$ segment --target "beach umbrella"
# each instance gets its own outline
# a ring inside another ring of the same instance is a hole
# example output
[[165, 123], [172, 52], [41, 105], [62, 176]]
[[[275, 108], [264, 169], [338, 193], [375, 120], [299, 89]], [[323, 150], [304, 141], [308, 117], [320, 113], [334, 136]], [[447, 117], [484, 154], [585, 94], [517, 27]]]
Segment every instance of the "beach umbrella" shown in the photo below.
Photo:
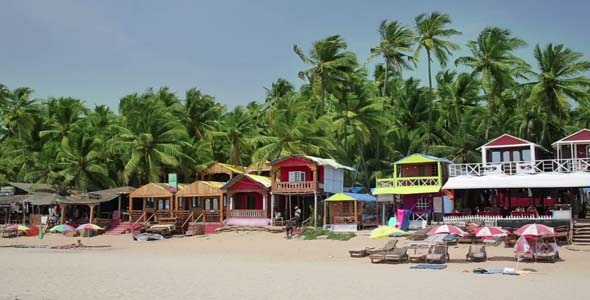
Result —
[[514, 249], [514, 251], [517, 255], [515, 271], [518, 272], [518, 266], [521, 255], [523, 255], [529, 252], [530, 252], [531, 248], [529, 244], [524, 235], [521, 235], [517, 240]]
[[515, 231], [513, 232], [517, 235], [520, 235], [526, 237], [539, 237], [547, 235], [554, 235], [554, 229], [545, 225], [541, 224], [528, 224], [521, 227]]
[[97, 225], [89, 223], [85, 223], [87, 224], [83, 224], [77, 227], [76, 230], [103, 230], [103, 228]]
[[461, 236], [463, 236], [467, 234], [466, 232], [455, 226], [451, 225], [442, 225], [434, 227], [427, 232], [427, 235], [442, 234], [455, 234]]
[[393, 227], [389, 226], [381, 226], [373, 230], [370, 236], [371, 239], [375, 239], [388, 237], [392, 235], [398, 235], [400, 236], [409, 234], [409, 233], [398, 228]]
[[16, 224], [15, 225], [11, 225], [6, 227], [5, 230], [8, 231], [25, 231], [30, 229], [30, 228], [24, 225]]
[[508, 232], [498, 227], [491, 227], [485, 226], [483, 227], [479, 227], [474, 229], [475, 237], [480, 237], [486, 239], [490, 239], [496, 237], [502, 236], [506, 236]]
[[48, 231], [53, 232], [65, 232], [74, 231], [77, 230], [73, 227], [69, 225], [65, 224], [61, 224], [53, 227]]

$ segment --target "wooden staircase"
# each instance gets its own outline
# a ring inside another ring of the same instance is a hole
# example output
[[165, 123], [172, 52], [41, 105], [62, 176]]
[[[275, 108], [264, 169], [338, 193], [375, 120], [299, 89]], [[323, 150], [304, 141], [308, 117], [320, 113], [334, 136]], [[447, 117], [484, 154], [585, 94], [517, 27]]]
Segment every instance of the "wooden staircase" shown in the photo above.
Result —
[[115, 226], [111, 229], [105, 232], [106, 235], [117, 235], [126, 233], [130, 233], [139, 228], [142, 227], [142, 224], [137, 224], [133, 225], [132, 223], [128, 222], [121, 222], [121, 223]]
[[574, 226], [573, 235], [573, 243], [579, 245], [590, 245], [590, 219], [577, 219], [575, 222]]
[[222, 224], [218, 222], [214, 223], [213, 222], [209, 223], [205, 223], [204, 226], [204, 233], [207, 234], [214, 234], [218, 228], [223, 227], [223, 224]]

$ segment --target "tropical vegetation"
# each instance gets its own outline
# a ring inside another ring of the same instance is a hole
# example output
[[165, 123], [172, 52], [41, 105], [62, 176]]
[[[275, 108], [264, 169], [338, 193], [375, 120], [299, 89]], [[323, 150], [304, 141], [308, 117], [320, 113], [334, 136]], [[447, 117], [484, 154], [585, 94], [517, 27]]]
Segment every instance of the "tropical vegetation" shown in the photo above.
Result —
[[[347, 175], [347, 185], [374, 185], [374, 177], [391, 175], [391, 161], [416, 152], [446, 157], [457, 162], [474, 162], [480, 159], [476, 147], [505, 132], [550, 147], [550, 143], [578, 129], [590, 126], [590, 63], [584, 55], [562, 44], [527, 45], [526, 41], [504, 28], [488, 26], [462, 46], [454, 40], [461, 32], [454, 28], [451, 17], [444, 13], [434, 12], [419, 15], [410, 24], [395, 19], [375, 23], [379, 39], [368, 45], [369, 57], [359, 57], [347, 48], [346, 40], [339, 34], [316, 40], [308, 50], [294, 45], [294, 54], [301, 59], [300, 83], [279, 78], [269, 86], [265, 99], [229, 109], [214, 97], [194, 88], [179, 96], [165, 87], [123, 96], [116, 110], [102, 105], [90, 107], [82, 100], [68, 97], [35, 99], [31, 88], [0, 86], [0, 181], [41, 182], [52, 184], [61, 190], [88, 190], [123, 185], [140, 185], [152, 181], [164, 181], [167, 173], [176, 172], [184, 183], [194, 180], [195, 173], [215, 161], [247, 166], [294, 153], [331, 157], [360, 171]], [[528, 61], [517, 54], [526, 52], [531, 54]], [[420, 73], [427, 83], [415, 78]], [[434, 73], [433, 64], [442, 69]]]

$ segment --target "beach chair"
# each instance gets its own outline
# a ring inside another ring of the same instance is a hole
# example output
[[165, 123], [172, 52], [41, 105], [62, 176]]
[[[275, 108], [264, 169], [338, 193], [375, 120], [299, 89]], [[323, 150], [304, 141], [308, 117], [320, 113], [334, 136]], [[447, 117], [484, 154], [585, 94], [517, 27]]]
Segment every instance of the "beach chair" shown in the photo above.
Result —
[[470, 244], [468, 253], [466, 255], [466, 260], [469, 261], [485, 261], [487, 260], [487, 256], [486, 247], [484, 246], [475, 245], [471, 245]]
[[431, 253], [426, 256], [426, 261], [427, 263], [434, 262], [446, 263], [450, 258], [448, 254], [447, 247], [446, 245], [435, 245], [434, 248]]
[[386, 243], [386, 245], [381, 249], [371, 250], [367, 250], [369, 258], [371, 261], [371, 263], [376, 263], [385, 262], [385, 255], [394, 251], [397, 243], [397, 240], [391, 240]]
[[427, 232], [431, 229], [430, 227], [426, 227], [417, 231], [412, 235], [407, 238], [416, 241], [423, 240], [427, 238], [428, 237]]
[[379, 253], [392, 251], [396, 246], [398, 242], [398, 240], [396, 239], [391, 239], [381, 248], [375, 248], [371, 249], [369, 248], [353, 250], [349, 250], [349, 252], [352, 251], [362, 250], [366, 251], [368, 255], [373, 254], [377, 254]]
[[410, 253], [408, 256], [410, 262], [426, 262], [426, 257], [430, 252], [430, 248], [432, 247], [424, 246], [420, 246], [422, 247], [417, 247], [410, 249]]
[[404, 247], [400, 248], [396, 248], [392, 251], [384, 254], [384, 260], [386, 263], [391, 262], [395, 262], [400, 263], [408, 260], [408, 256], [407, 252], [408, 248], [407, 247]]
[[536, 262], [537, 261], [546, 261], [554, 263], [559, 257], [559, 255], [558, 248], [556, 243], [544, 243], [536, 252], [534, 257]]
[[357, 258], [361, 257], [365, 257], [369, 255], [370, 254], [369, 251], [372, 251], [376, 249], [373, 247], [364, 247], [366, 248], [359, 249], [355, 249], [349, 250], [350, 257]]

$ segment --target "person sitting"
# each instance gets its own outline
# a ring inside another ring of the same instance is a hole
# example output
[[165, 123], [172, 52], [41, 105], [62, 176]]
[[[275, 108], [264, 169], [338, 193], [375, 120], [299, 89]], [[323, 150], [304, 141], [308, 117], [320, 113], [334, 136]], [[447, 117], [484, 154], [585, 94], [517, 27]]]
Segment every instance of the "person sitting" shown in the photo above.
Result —
[[553, 248], [547, 243], [543, 242], [539, 248], [539, 252], [542, 254], [547, 254], [552, 252]]

